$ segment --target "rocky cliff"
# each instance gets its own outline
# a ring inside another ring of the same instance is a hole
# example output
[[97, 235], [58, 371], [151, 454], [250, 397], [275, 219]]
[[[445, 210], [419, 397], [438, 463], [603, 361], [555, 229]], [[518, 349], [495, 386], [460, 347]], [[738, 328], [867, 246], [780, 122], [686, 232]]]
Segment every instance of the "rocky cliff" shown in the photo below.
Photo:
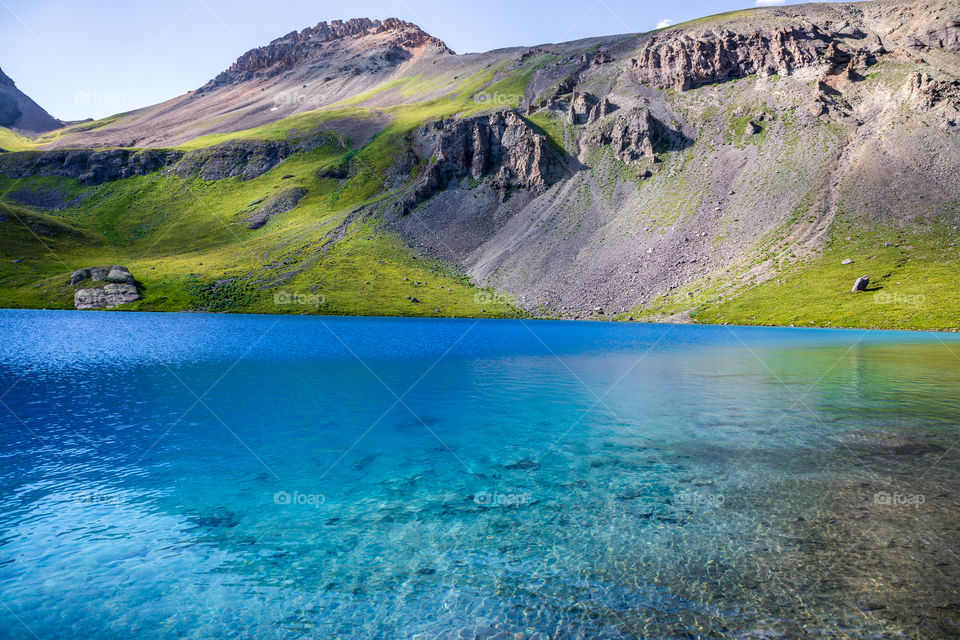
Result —
[[475, 182], [490, 177], [495, 188], [505, 197], [511, 188], [523, 188], [535, 193], [541, 193], [558, 179], [563, 171], [562, 161], [556, 152], [551, 150], [547, 138], [537, 133], [516, 113], [508, 111], [468, 119], [439, 121], [420, 128], [417, 132], [417, 139], [423, 156], [431, 159], [416, 190], [417, 201], [421, 201], [431, 196], [454, 179], [470, 176]]

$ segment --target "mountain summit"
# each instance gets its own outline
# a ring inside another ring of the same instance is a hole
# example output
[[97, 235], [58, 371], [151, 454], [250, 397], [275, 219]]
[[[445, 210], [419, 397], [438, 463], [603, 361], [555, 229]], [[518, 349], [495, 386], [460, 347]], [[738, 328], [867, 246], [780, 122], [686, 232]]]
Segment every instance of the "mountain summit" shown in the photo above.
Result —
[[355, 18], [345, 21], [321, 22], [300, 32], [294, 31], [263, 46], [246, 52], [229, 68], [210, 81], [201, 91], [246, 81], [261, 76], [273, 76], [298, 66], [322, 62], [336, 56], [344, 58], [344, 53], [363, 54], [368, 63], [367, 69], [353, 65], [350, 69], [359, 72], [375, 67], [393, 66], [413, 57], [424, 50], [451, 55], [455, 54], [444, 42], [426, 33], [415, 24], [395, 18], [380, 20], [365, 18]]

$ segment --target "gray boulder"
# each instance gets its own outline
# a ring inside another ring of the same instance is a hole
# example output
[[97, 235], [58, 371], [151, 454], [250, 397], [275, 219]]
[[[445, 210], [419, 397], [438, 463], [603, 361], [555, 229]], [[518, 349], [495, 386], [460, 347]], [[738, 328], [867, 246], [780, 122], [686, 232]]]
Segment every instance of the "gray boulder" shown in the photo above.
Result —
[[110, 269], [105, 278], [109, 282], [115, 283], [134, 284], [135, 280], [133, 276], [126, 267], [114, 266], [110, 268]]
[[112, 283], [104, 286], [79, 290], [74, 293], [74, 305], [76, 309], [89, 309], [112, 308], [122, 304], [126, 304], [142, 298], [135, 285]]
[[86, 280], [90, 279], [91, 273], [89, 268], [85, 269], [80, 269], [72, 272], [70, 279], [70, 284], [75, 285], [80, 283]]
[[134, 278], [126, 267], [113, 265], [115, 266], [91, 267], [76, 270], [70, 274], [70, 285], [75, 285], [87, 280], [98, 281], [105, 281], [129, 284], [135, 284]]
[[862, 276], [857, 279], [853, 287], [851, 292], [854, 293], [865, 290], [868, 285], [870, 281], [869, 276]]

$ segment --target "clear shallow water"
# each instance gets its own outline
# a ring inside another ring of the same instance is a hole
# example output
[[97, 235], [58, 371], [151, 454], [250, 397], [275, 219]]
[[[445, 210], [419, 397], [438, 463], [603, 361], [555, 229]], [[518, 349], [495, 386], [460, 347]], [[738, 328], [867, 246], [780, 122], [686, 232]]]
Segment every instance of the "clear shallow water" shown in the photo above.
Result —
[[0, 323], [0, 636], [7, 638], [430, 638], [947, 637], [959, 635], [960, 583], [957, 441], [960, 431], [960, 339], [946, 334], [534, 322], [122, 314], [2, 311]]

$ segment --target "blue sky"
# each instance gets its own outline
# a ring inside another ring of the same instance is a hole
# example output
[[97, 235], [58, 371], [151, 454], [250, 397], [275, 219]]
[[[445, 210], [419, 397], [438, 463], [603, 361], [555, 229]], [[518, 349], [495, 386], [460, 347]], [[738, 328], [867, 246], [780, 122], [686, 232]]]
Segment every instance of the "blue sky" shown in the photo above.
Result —
[[676, 0], [667, 3], [630, 0], [484, 0], [480, 2], [443, 2], [420, 0], [353, 0], [346, 2], [283, 0], [272, 2], [244, 0], [95, 0], [91, 2], [28, 0], [0, 0], [0, 66], [23, 90], [56, 117], [69, 120], [104, 116], [160, 102], [197, 88], [231, 64], [242, 52], [285, 34], [327, 20], [355, 17], [396, 17], [413, 21], [459, 53], [571, 40], [591, 36], [651, 30], [666, 21], [679, 22], [701, 16], [761, 4], [783, 4], [786, 0]]

